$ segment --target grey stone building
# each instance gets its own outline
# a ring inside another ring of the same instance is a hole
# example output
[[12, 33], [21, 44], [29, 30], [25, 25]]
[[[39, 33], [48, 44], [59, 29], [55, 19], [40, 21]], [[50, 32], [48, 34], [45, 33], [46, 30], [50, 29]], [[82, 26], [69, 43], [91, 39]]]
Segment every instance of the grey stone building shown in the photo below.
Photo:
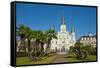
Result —
[[84, 44], [85, 45], [90, 45], [94, 47], [96, 47], [96, 35], [92, 35], [91, 33], [88, 33], [88, 35], [82, 36], [80, 37], [79, 42]]

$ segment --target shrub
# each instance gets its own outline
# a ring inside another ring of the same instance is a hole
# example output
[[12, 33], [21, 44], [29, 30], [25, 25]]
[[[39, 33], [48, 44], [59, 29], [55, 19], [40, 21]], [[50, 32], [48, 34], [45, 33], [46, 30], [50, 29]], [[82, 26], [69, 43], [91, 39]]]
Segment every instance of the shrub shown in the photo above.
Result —
[[88, 54], [92, 55], [96, 55], [96, 48], [95, 48], [90, 45], [84, 45], [81, 43], [77, 42], [75, 45], [70, 47], [70, 52], [72, 52], [76, 54], [77, 59], [85, 59], [88, 55]]
[[24, 57], [28, 56], [28, 54], [24, 52], [17, 52], [16, 55], [18, 57]]

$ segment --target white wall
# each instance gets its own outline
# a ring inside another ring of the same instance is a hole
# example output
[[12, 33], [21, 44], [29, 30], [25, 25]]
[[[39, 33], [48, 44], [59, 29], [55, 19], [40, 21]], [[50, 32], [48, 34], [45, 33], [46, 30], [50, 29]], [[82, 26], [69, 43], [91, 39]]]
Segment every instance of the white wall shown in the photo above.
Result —
[[[9, 65], [10, 63], [10, 2], [14, 0], [0, 0], [0, 68], [13, 68]], [[58, 3], [73, 4], [88, 5], [96, 5], [100, 7], [100, 6], [99, 3], [100, 5], [100, 0], [23, 0], [21, 1], [26, 1], [41, 2], [45, 2], [54, 3]], [[59, 68], [63, 68], [61, 67], [66, 68], [99, 68], [100, 64], [99, 66], [100, 62], [93, 62], [91, 63], [80, 63], [70, 64], [56, 65], [52, 65], [38, 66], [34, 66], [34, 68], [40, 68], [38, 67], [45, 68], [57, 68], [55, 67]], [[33, 66], [29, 66], [31, 67], [25, 67], [28, 68], [33, 68]], [[99, 30], [100, 28], [100, 22], [98, 24], [99, 26]], [[100, 8], [97, 9], [99, 9], [98, 13], [99, 12], [100, 12], [100, 10]], [[100, 13], [97, 14], [99, 15], [97, 16], [100, 16]], [[98, 33], [99, 33], [100, 36], [100, 34], [100, 29]], [[100, 53], [100, 48], [98, 50]], [[99, 41], [100, 39], [100, 38], [99, 36]], [[99, 55], [100, 57], [100, 54], [98, 54]], [[99, 43], [100, 45], [100, 42]]]

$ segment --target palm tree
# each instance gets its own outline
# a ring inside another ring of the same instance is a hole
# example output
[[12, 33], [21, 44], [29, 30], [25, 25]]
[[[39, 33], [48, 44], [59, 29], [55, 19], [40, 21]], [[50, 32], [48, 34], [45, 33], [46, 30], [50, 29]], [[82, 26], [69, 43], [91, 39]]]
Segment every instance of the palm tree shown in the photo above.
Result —
[[[20, 25], [17, 27], [16, 34], [16, 35], [20, 37], [21, 41], [22, 42], [23, 42], [24, 47], [28, 49], [27, 50], [26, 52], [30, 55], [28, 56], [32, 58], [34, 57], [38, 57], [42, 55], [43, 55], [44, 51], [43, 53], [44, 49], [43, 51], [43, 46], [46, 42], [47, 45], [46, 50], [46, 52], [49, 52], [50, 44], [50, 40], [51, 42], [52, 38], [56, 38], [56, 35], [55, 30], [51, 29], [50, 29], [45, 32], [38, 30], [32, 30], [28, 27], [24, 25]], [[31, 43], [31, 39], [34, 39], [35, 40], [34, 44], [29, 44]], [[25, 40], [26, 38], [27, 40], [28, 41]], [[33, 53], [34, 55], [35, 56], [32, 55]]]
[[57, 38], [56, 35], [56, 33], [54, 29], [50, 28], [51, 29], [47, 30], [45, 35], [46, 37], [46, 44], [47, 42], [46, 53], [48, 54], [50, 51], [50, 43], [52, 39], [53, 38]]
[[[24, 48], [28, 48], [29, 50], [30, 44], [30, 38], [29, 38], [31, 33], [31, 29], [28, 27], [24, 25], [19, 25], [16, 30], [16, 35], [19, 36], [22, 44], [23, 46], [24, 44]], [[27, 45], [25, 45], [26, 41], [25, 43], [25, 39], [27, 39]]]
[[44, 53], [43, 50], [44, 52], [43, 46], [45, 42], [45, 35], [42, 31], [38, 30], [37, 31], [33, 30], [30, 35], [30, 39], [34, 39], [34, 41], [35, 39], [34, 44], [31, 45], [30, 49], [31, 57], [33, 53], [33, 57], [36, 58], [37, 57], [38, 58], [44, 55], [42, 54]]

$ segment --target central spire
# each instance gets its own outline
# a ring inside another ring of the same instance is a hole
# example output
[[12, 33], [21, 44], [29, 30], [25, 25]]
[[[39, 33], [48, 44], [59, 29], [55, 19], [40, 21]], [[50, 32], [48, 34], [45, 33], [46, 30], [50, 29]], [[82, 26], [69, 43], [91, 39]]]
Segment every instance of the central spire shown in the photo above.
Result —
[[61, 18], [61, 24], [60, 28], [61, 32], [66, 32], [66, 27], [64, 17], [63, 15]]
[[61, 25], [64, 25], [65, 23], [64, 15], [63, 17], [62, 15]]

